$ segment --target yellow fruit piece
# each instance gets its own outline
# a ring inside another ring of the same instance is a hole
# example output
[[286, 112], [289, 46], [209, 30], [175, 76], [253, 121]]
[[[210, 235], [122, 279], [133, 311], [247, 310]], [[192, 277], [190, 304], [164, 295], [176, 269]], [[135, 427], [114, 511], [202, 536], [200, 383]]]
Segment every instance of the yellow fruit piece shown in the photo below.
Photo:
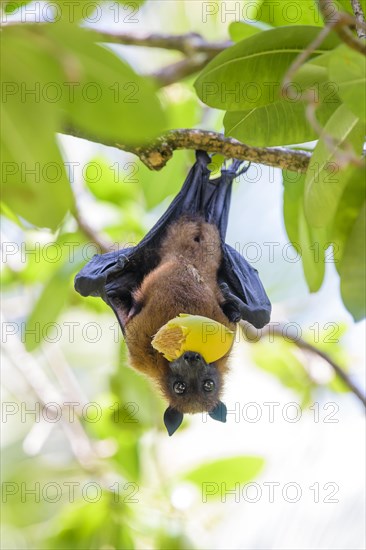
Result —
[[234, 333], [220, 323], [203, 316], [191, 315], [183, 313], [169, 321], [157, 332], [152, 341], [152, 346], [158, 351], [163, 354], [166, 359], [171, 362], [178, 358], [186, 351], [199, 352], [207, 363], [211, 363], [219, 359], [228, 353], [233, 343]]

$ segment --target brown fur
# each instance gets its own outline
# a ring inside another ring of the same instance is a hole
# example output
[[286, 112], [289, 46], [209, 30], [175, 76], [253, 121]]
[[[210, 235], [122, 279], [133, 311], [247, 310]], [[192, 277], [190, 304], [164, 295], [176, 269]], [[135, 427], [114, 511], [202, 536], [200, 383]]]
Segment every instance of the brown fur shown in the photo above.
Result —
[[[126, 324], [125, 331], [132, 367], [149, 376], [163, 389], [163, 382], [169, 367], [168, 361], [151, 346], [151, 340], [161, 326], [181, 313], [206, 316], [217, 321], [234, 331], [235, 325], [228, 320], [220, 306], [224, 300], [217, 283], [217, 273], [221, 259], [221, 251], [219, 234], [216, 227], [200, 219], [193, 220], [182, 218], [169, 228], [161, 249], [161, 260], [157, 267], [145, 277], [140, 287], [134, 294], [135, 303], [143, 305], [140, 312], [133, 316]], [[215, 363], [222, 376], [227, 370], [227, 356]]]

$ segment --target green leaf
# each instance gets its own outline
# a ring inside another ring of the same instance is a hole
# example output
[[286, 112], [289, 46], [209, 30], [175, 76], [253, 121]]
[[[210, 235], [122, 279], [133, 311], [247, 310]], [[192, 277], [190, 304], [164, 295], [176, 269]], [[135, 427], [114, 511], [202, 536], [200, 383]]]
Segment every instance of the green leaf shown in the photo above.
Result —
[[108, 226], [103, 228], [103, 232], [109, 236], [111, 242], [120, 243], [138, 243], [143, 238], [146, 233], [146, 226], [142, 221], [143, 216], [145, 213], [137, 204], [132, 202], [129, 204], [130, 208], [126, 211], [125, 204], [123, 208], [123, 221], [114, 225]]
[[69, 209], [74, 207], [73, 197], [55, 137], [56, 131], [70, 123], [87, 133], [107, 140], [142, 143], [155, 137], [164, 127], [164, 115], [151, 80], [136, 75], [130, 67], [105, 47], [95, 44], [100, 35], [89, 30], [68, 24], [63, 20], [57, 23], [40, 25], [15, 25], [3, 30], [4, 71], [3, 78], [4, 101], [2, 107], [2, 153], [5, 175], [3, 200], [15, 213], [36, 225], [56, 229]]
[[289, 25], [323, 25], [323, 21], [316, 1], [312, 0], [308, 0], [305, 2], [288, 2], [268, 0], [264, 0], [258, 13], [258, 17], [263, 21], [275, 27], [279, 27]]
[[[328, 68], [329, 62], [333, 55], [336, 50], [336, 47], [334, 50], [330, 50], [327, 52], [323, 54], [313, 58], [308, 61], [307, 64]], [[335, 85], [334, 86], [336, 92], [336, 88], [337, 89]]]
[[2, 60], [3, 66], [2, 75], [3, 97], [1, 108], [1, 141], [3, 172], [3, 199], [14, 212], [34, 225], [56, 229], [69, 209], [73, 209], [74, 202], [61, 155], [57, 147], [55, 135], [61, 116], [54, 108], [54, 104], [48, 100], [53, 84], [63, 78], [58, 65], [43, 45], [33, 27], [25, 25], [14, 25], [2, 29]]
[[310, 292], [317, 292], [323, 283], [325, 271], [325, 252], [331, 243], [326, 241], [326, 231], [323, 229], [315, 229], [310, 227], [306, 220], [303, 209], [301, 209], [299, 217], [299, 242], [300, 240], [302, 254], [301, 255], [305, 278]]
[[129, 160], [124, 163], [114, 162], [107, 162], [105, 158], [95, 157], [83, 168], [84, 181], [89, 189], [97, 199], [120, 205], [126, 201], [137, 198], [138, 189], [138, 179], [136, 175], [138, 171], [138, 164]]
[[[11, 426], [15, 443], [8, 445], [6, 453], [2, 453], [2, 482], [9, 481], [25, 488], [28, 484], [37, 482], [43, 487], [50, 483], [55, 483], [56, 478], [61, 487], [65, 487], [62, 483], [75, 478], [80, 472], [70, 463], [64, 468], [45, 462], [39, 457], [31, 457], [26, 455], [22, 444], [25, 436], [33, 427], [36, 419], [26, 418], [21, 430], [17, 430], [15, 424]], [[6, 506], [2, 505], [2, 524], [9, 524], [24, 531], [41, 522], [48, 522], [59, 511], [63, 504], [62, 499], [53, 501], [53, 506], [49, 508], [50, 500], [39, 500], [36, 507], [29, 499], [21, 499], [17, 494], [13, 498], [9, 498]], [[22, 544], [14, 545], [15, 540], [21, 539], [13, 539], [12, 543], [7, 547], [2, 539], [2, 548], [14, 549]], [[33, 542], [35, 548], [43, 548], [38, 544], [34, 543], [34, 539], [31, 535], [27, 543]], [[51, 489], [48, 494], [51, 500], [53, 494], [58, 492]], [[29, 398], [28, 392], [23, 398]]]
[[222, 166], [226, 159], [223, 155], [216, 153], [217, 154], [213, 154], [211, 158], [211, 162], [207, 165], [208, 169], [211, 171], [210, 175], [210, 179], [214, 179], [214, 178], [219, 176], [220, 175]]
[[[313, 227], [324, 227], [332, 223], [342, 193], [354, 171], [354, 165], [340, 166], [337, 155], [339, 155], [341, 146], [352, 146], [354, 153], [361, 154], [363, 145], [364, 131], [364, 126], [359, 120], [343, 103], [333, 114], [326, 125], [313, 153], [306, 176], [305, 185], [305, 210], [306, 218]], [[326, 138], [329, 134], [333, 139], [331, 147]]]
[[0, 201], [0, 211], [2, 216], [4, 216], [11, 221], [16, 225], [23, 228], [23, 224], [22, 224], [20, 219], [19, 218], [4, 202]]
[[179, 82], [164, 88], [160, 89], [159, 93], [167, 119], [168, 128], [189, 128], [201, 123], [202, 112], [200, 103], [197, 96], [191, 88], [190, 84]]
[[[114, 485], [114, 495], [104, 490], [98, 499], [88, 502], [84, 499], [69, 503], [53, 520], [48, 530], [45, 548], [51, 548], [55, 550], [85, 550], [85, 548], [120, 548], [133, 550], [135, 546], [132, 537], [131, 529], [128, 524], [128, 507], [123, 501], [132, 490], [123, 492], [124, 482], [117, 479]], [[90, 498], [97, 496], [100, 489], [100, 482], [90, 481], [95, 488], [92, 496], [92, 487], [90, 491]], [[49, 534], [53, 526], [54, 533]]]
[[[227, 49], [215, 57], [200, 74], [194, 84], [198, 95], [203, 102], [212, 107], [234, 111], [251, 109], [254, 107], [271, 104], [279, 92], [280, 84], [289, 66], [319, 33], [319, 27], [303, 26], [290, 26], [270, 30], [254, 35]], [[313, 55], [319, 55], [333, 48], [340, 43], [336, 36], [328, 36]]]
[[129, 6], [132, 8], [134, 8], [138, 6], [142, 6], [144, 4], [146, 0], [117, 0], [119, 4], [127, 6]]
[[66, 107], [72, 123], [92, 136], [129, 143], [143, 143], [152, 139], [165, 128], [165, 116], [155, 93], [155, 86], [151, 78], [138, 76], [130, 66], [105, 46], [96, 43], [100, 38], [98, 34], [90, 30], [60, 22], [55, 24], [45, 26], [44, 32], [59, 56], [65, 71], [64, 79], [72, 82], [72, 91], [68, 90], [70, 94]]
[[230, 37], [234, 42], [238, 42], [262, 31], [268, 29], [268, 27], [262, 24], [255, 21], [251, 22], [243, 21], [234, 21], [230, 23], [228, 30]]
[[345, 246], [343, 257], [340, 264], [341, 290], [342, 299], [346, 307], [352, 315], [355, 321], [359, 321], [365, 317], [366, 298], [365, 293], [366, 276], [365, 269], [366, 265], [365, 242], [366, 226], [365, 228], [366, 206], [365, 201], [362, 207], [351, 231], [347, 242]]
[[78, 24], [84, 19], [91, 21], [93, 20], [94, 16], [98, 17], [98, 11], [97, 13], [98, 6], [101, 2], [96, 3], [82, 2], [74, 2], [70, 3], [64, 0], [56, 0], [56, 4], [58, 5], [58, 9], [55, 9], [55, 15], [57, 18], [57, 20], [61, 19], [67, 23]]
[[195, 550], [196, 546], [194, 546], [184, 533], [174, 533], [160, 532], [156, 538], [156, 542], [154, 548], [158, 548], [160, 550]]
[[335, 82], [338, 86], [338, 92], [340, 96], [349, 109], [358, 117], [365, 121], [366, 119], [366, 60], [364, 55], [350, 48], [346, 45], [340, 45], [334, 52], [329, 61], [329, 76], [331, 81]]
[[[64, 251], [62, 262], [52, 274], [44, 286], [40, 295], [26, 323], [25, 332], [25, 344], [27, 351], [33, 351], [47, 338], [51, 338], [52, 329], [57, 331], [57, 327], [54, 327], [55, 322], [61, 312], [67, 304], [67, 300], [70, 290], [70, 286], [73, 276], [85, 261], [80, 250], [73, 255], [73, 261], [70, 261], [69, 254], [70, 249], [67, 245], [69, 236], [65, 234], [55, 243]], [[65, 244], [65, 248], [61, 247]]]
[[329, 96], [329, 83], [326, 69], [306, 64], [299, 71], [295, 78], [291, 89], [296, 90], [297, 98], [291, 101], [289, 97], [275, 100], [270, 104], [245, 111], [228, 111], [224, 118], [225, 134], [255, 146], [270, 146], [302, 143], [316, 139], [318, 135], [309, 122], [306, 113], [306, 103], [301, 99], [304, 91], [310, 91], [319, 102], [316, 114], [319, 123], [323, 126], [341, 102], [336, 95]]
[[287, 234], [295, 249], [299, 252], [301, 251], [299, 233], [299, 218], [302, 207], [302, 203], [304, 183], [304, 175], [299, 173], [290, 172], [284, 169], [282, 173], [284, 189], [283, 200], [283, 210], [285, 226]]
[[[208, 483], [215, 484], [219, 489], [219, 484], [224, 483], [226, 490], [230, 490], [234, 488], [236, 483], [243, 484], [249, 482], [257, 476], [261, 471], [265, 462], [263, 458], [255, 456], [236, 456], [238, 457], [226, 458], [205, 463], [187, 472], [183, 475], [183, 479], [194, 483], [198, 488], [203, 489], [203, 484]], [[219, 490], [212, 496], [218, 497], [221, 495]]]
[[102, 440], [108, 438], [113, 438], [116, 444], [116, 450], [112, 459], [117, 471], [121, 472], [123, 476], [131, 482], [138, 482], [140, 474], [139, 440], [143, 432], [148, 428], [145, 424], [141, 423], [140, 416], [140, 411], [143, 405], [136, 402], [124, 401], [118, 396], [111, 394], [104, 394], [97, 397], [96, 401], [101, 408], [101, 414], [98, 422], [91, 423], [85, 421], [85, 427], [92, 437]]
[[162, 416], [166, 406], [158, 394], [151, 391], [151, 383], [134, 370], [128, 365], [127, 345], [123, 342], [120, 347], [120, 355], [117, 362], [118, 368], [116, 372], [111, 378], [111, 389], [121, 403], [135, 403], [139, 406], [137, 417], [139, 422], [138, 427], [142, 426], [145, 429], [149, 429], [154, 426], [160, 426]]
[[310, 227], [305, 218], [303, 202], [304, 187], [305, 175], [283, 171], [284, 197], [284, 220], [287, 233], [294, 247], [301, 255], [304, 274], [310, 292], [314, 292], [318, 291], [322, 284], [324, 278], [325, 270], [324, 256], [326, 249], [331, 242], [327, 242], [327, 235], [325, 229], [318, 229]]
[[352, 5], [350, 0], [333, 0], [333, 2], [332, 2], [335, 6], [337, 11], [344, 11], [351, 14], [351, 15], [355, 15], [353, 13]]
[[[68, 280], [64, 277], [62, 273], [58, 272], [52, 276], [52, 277], [45, 286], [26, 324], [25, 341], [27, 351], [33, 351], [42, 343], [44, 336], [55, 322], [66, 303], [66, 299], [69, 292]], [[34, 330], [37, 334], [32, 334]]]
[[353, 171], [348, 180], [347, 184], [339, 201], [338, 207], [333, 222], [333, 226], [331, 230], [331, 239], [334, 244], [334, 248], [335, 266], [339, 272], [340, 262], [344, 253], [344, 248], [354, 224], [363, 205], [362, 199], [366, 194], [366, 171], [365, 167], [354, 167]]
[[7, 14], [11, 14], [15, 12], [20, 8], [30, 3], [32, 1], [30, 0], [26, 0], [8, 1], [4, 0], [1, 4], [2, 4], [1, 7], [3, 11]]

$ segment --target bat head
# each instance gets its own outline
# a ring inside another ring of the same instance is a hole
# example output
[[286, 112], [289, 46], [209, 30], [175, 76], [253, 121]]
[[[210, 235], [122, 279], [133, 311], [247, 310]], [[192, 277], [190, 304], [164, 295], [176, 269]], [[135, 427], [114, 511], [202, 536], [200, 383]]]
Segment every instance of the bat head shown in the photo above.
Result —
[[226, 422], [226, 408], [219, 398], [222, 388], [222, 376], [214, 363], [207, 364], [201, 355], [195, 352], [187, 351], [177, 359], [170, 363], [168, 371], [164, 381], [163, 391], [169, 401], [170, 405], [165, 412], [164, 417], [164, 422], [169, 434], [172, 435], [180, 425], [183, 419], [184, 413], [194, 413], [207, 411], [213, 419]]

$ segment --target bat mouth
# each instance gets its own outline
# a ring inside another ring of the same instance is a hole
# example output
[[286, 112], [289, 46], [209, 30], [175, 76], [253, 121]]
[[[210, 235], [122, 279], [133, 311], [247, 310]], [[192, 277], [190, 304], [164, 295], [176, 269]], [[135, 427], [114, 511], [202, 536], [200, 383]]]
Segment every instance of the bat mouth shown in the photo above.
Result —
[[219, 400], [222, 386], [222, 376], [214, 363], [207, 363], [199, 353], [191, 351], [186, 351], [177, 359], [170, 363], [164, 391], [172, 407], [183, 413], [194, 413], [207, 411], [211, 411], [215, 406]]

